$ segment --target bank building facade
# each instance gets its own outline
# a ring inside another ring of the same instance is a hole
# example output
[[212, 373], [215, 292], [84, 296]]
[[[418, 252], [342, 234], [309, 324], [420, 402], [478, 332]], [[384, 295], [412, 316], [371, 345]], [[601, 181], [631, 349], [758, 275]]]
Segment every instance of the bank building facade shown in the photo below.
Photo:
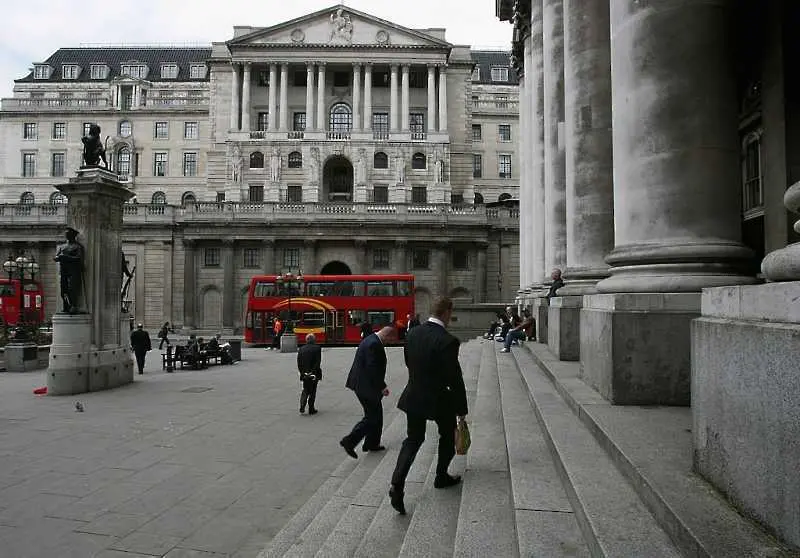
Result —
[[15, 83], [13, 98], [3, 99], [0, 114], [0, 220], [3, 254], [25, 249], [39, 260], [48, 315], [56, 309], [56, 270], [51, 258], [66, 220], [66, 206], [55, 185], [66, 181], [81, 164], [81, 139], [92, 122], [101, 125], [110, 167], [136, 195], [124, 208], [123, 250], [136, 273], [130, 295], [134, 317], [153, 329], [166, 320], [190, 330], [235, 332], [242, 327], [248, 281], [254, 274], [303, 273], [412, 273], [416, 276], [417, 311], [426, 312], [433, 297], [446, 293], [469, 305], [513, 299], [518, 283], [517, 80], [507, 52], [477, 51], [445, 41], [445, 29], [410, 29], [340, 5], [269, 27], [236, 26], [231, 39], [198, 48], [141, 47], [61, 48]]

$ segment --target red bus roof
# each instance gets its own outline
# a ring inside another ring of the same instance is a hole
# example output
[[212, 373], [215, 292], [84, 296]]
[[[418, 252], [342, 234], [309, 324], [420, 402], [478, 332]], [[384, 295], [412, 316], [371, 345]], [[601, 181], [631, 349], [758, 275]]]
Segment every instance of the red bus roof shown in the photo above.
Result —
[[[391, 280], [414, 280], [414, 274], [373, 274], [369, 275], [302, 275], [304, 282], [321, 281], [368, 281]], [[256, 275], [251, 278], [251, 282], [262, 281], [274, 281], [279, 275]]]

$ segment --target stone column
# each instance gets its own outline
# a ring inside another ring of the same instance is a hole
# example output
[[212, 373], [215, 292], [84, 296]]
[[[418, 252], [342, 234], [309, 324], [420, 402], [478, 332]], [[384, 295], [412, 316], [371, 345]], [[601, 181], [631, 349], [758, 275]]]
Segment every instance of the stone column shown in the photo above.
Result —
[[230, 129], [233, 131], [239, 131], [239, 120], [241, 109], [240, 110], [239, 91], [239, 64], [235, 63], [232, 63], [232, 89], [231, 102]]
[[222, 322], [223, 328], [232, 328], [233, 324], [234, 308], [236, 292], [235, 274], [234, 253], [235, 246], [233, 239], [223, 239], [221, 262], [223, 269], [222, 310]]
[[251, 63], [247, 61], [244, 65], [242, 89], [242, 112], [241, 127], [242, 131], [249, 132], [250, 130], [250, 96], [251, 74]]
[[544, 213], [545, 229], [545, 274], [549, 279], [550, 271], [555, 268], [564, 269], [566, 262], [566, 226], [565, 155], [563, 139], [564, 107], [564, 47], [563, 24], [563, 0], [544, 0], [543, 34], [544, 56], [544, 105], [545, 209]]
[[361, 65], [357, 63], [353, 65], [353, 93], [352, 100], [353, 104], [352, 109], [352, 126], [354, 131], [360, 131], [361, 127]]
[[183, 238], [184, 254], [184, 276], [183, 280], [184, 306], [183, 327], [191, 329], [195, 326], [196, 292], [196, 259], [195, 255], [196, 247], [196, 241], [192, 239]]
[[164, 263], [163, 271], [164, 275], [163, 300], [164, 300], [162, 311], [162, 321], [169, 321], [172, 325], [174, 318], [174, 309], [173, 286], [174, 280], [173, 271], [175, 267], [173, 245], [173, 240], [167, 240], [162, 242], [162, 246]]
[[356, 255], [361, 275], [362, 274], [368, 274], [370, 270], [368, 264], [368, 243], [364, 240], [355, 240]]
[[323, 132], [326, 128], [326, 112], [325, 88], [326, 90], [325, 79], [326, 67], [325, 63], [319, 63], [318, 68], [317, 93], [318, 93], [317, 102], [317, 129]]
[[396, 273], [403, 274], [408, 273], [408, 242], [405, 240], [396, 240], [396, 249], [395, 260], [393, 268], [396, 269]]
[[439, 132], [447, 132], [447, 82], [446, 67], [442, 64], [439, 68]]
[[262, 261], [263, 273], [266, 275], [275, 275], [277, 274], [275, 266], [275, 240], [271, 238], [262, 240]]
[[550, 272], [545, 267], [545, 252], [546, 240], [544, 215], [545, 211], [544, 116], [544, 56], [543, 33], [543, 0], [532, 0], [531, 9], [531, 51], [530, 66], [526, 70], [526, 86], [530, 91], [530, 102], [531, 116], [530, 121], [531, 175], [530, 179], [531, 197], [531, 210], [534, 217], [532, 230], [525, 233], [531, 233], [531, 263], [533, 288], [539, 287]]
[[284, 132], [288, 130], [288, 114], [289, 110], [288, 103], [288, 73], [289, 67], [288, 63], [282, 63], [281, 66], [280, 101], [280, 120], [279, 127], [280, 131]]
[[310, 131], [314, 130], [314, 63], [307, 63], [306, 92], [306, 130]]
[[448, 285], [448, 274], [450, 247], [450, 243], [437, 243], [438, 259], [438, 274], [437, 283], [440, 296], [446, 296], [449, 294]]
[[436, 78], [435, 74], [436, 68], [434, 65], [428, 65], [427, 92], [427, 131], [429, 135], [435, 131], [436, 115]]
[[484, 243], [479, 243], [476, 249], [477, 253], [475, 275], [475, 290], [474, 303], [481, 303], [486, 301], [486, 289], [487, 267], [487, 245]]
[[303, 257], [303, 265], [302, 270], [303, 274], [317, 274], [317, 265], [316, 261], [317, 257], [317, 240], [304, 240]]
[[368, 62], [365, 66], [364, 77], [363, 127], [366, 132], [372, 129], [372, 64]]
[[271, 63], [269, 66], [269, 78], [268, 101], [268, 131], [277, 131], [277, 89], [278, 83], [277, 68], [277, 64]]
[[389, 107], [390, 115], [390, 131], [395, 133], [398, 129], [398, 120], [397, 116], [398, 108], [398, 65], [392, 64], [390, 71], [390, 109]]
[[407, 65], [403, 65], [402, 68], [401, 91], [401, 130], [404, 132], [408, 132], [410, 127], [409, 122], [409, 75], [410, 67]]
[[532, 283], [532, 277], [530, 268], [532, 237], [524, 232], [535, 217], [531, 211], [530, 202], [532, 192], [530, 182], [531, 175], [529, 171], [531, 158], [527, 155], [530, 151], [530, 106], [528, 102], [529, 90], [525, 73], [528, 68], [528, 61], [530, 53], [530, 40], [524, 38], [522, 68], [518, 71], [519, 89], [519, 120], [518, 135], [520, 176], [519, 189], [520, 210], [519, 225], [519, 266], [520, 276], [519, 287], [521, 291]]

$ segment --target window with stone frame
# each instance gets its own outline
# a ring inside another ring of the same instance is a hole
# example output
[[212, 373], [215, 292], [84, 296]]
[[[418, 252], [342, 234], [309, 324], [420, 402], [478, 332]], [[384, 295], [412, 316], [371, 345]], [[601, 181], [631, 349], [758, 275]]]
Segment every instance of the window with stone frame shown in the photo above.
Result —
[[374, 169], [388, 169], [389, 165], [388, 155], [383, 152], [375, 152], [373, 164]]
[[475, 81], [480, 81], [481, 77], [480, 67], [476, 66], [473, 70], [472, 76], [472, 80]]
[[197, 202], [195, 194], [191, 191], [187, 191], [182, 194], [181, 199], [181, 206], [185, 207], [190, 204], [194, 204]]
[[302, 155], [300, 151], [295, 151], [288, 154], [288, 168], [302, 168]]
[[66, 139], [67, 131], [67, 126], [66, 122], [56, 122], [53, 124], [52, 135], [52, 139], [57, 140], [61, 140]]
[[373, 134], [379, 137], [383, 136], [388, 138], [388, 136], [390, 129], [389, 114], [386, 112], [374, 112], [372, 115], [372, 126]]
[[20, 197], [20, 204], [27, 205], [33, 205], [35, 202], [35, 196], [32, 192], [28, 191], [29, 192], [24, 192]]
[[179, 68], [177, 64], [161, 64], [161, 79], [177, 79], [178, 75]]
[[220, 248], [216, 247], [207, 247], [203, 249], [203, 267], [219, 267], [221, 264], [221, 252]]
[[306, 131], [306, 112], [293, 112], [293, 131]]
[[122, 146], [117, 152], [116, 163], [116, 174], [126, 177], [130, 176], [131, 164], [131, 149], [127, 146]]
[[259, 151], [254, 151], [256, 152], [251, 153], [249, 157], [249, 168], [254, 169], [264, 169], [264, 157], [263, 153]]
[[336, 103], [331, 107], [329, 115], [329, 130], [332, 132], [350, 132], [352, 128], [352, 111], [349, 105], [345, 103]]
[[302, 185], [288, 185], [286, 192], [286, 199], [287, 203], [303, 203], [303, 196]]
[[36, 140], [38, 137], [38, 127], [37, 123], [23, 123], [23, 139], [28, 140]]
[[423, 135], [425, 132], [425, 114], [421, 112], [410, 112], [409, 115], [409, 128], [413, 139], [415, 136]]
[[372, 191], [370, 192], [371, 196], [371, 202], [376, 203], [385, 204], [389, 202], [388, 185], [374, 185]]
[[205, 78], [207, 71], [207, 66], [204, 64], [192, 64], [190, 67], [190, 79], [201, 79]]
[[509, 78], [509, 68], [506, 66], [495, 66], [491, 68], [490, 73], [491, 81], [496, 82], [507, 82]]
[[260, 267], [261, 263], [260, 252], [260, 248], [245, 247], [243, 250], [243, 268], [250, 269], [256, 269]]
[[78, 65], [71, 64], [67, 65], [62, 65], [62, 75], [63, 79], [68, 80], [73, 80], [77, 79], [80, 72], [80, 68]]
[[184, 122], [184, 139], [194, 140], [199, 139], [199, 122]]
[[373, 250], [373, 264], [372, 268], [376, 270], [385, 270], [390, 268], [390, 253], [389, 249], [383, 248], [377, 248]]
[[498, 172], [499, 178], [503, 178], [508, 179], [512, 177], [512, 162], [510, 154], [500, 154], [498, 157]]
[[193, 177], [197, 175], [197, 164], [198, 164], [196, 152], [187, 152], [183, 154], [183, 175], [187, 177]]
[[454, 270], [469, 270], [469, 251], [465, 249], [454, 249], [452, 252], [452, 266]]
[[461, 205], [464, 203], [464, 199], [463, 194], [459, 193], [451, 193], [451, 205]]
[[164, 205], [168, 202], [167, 201], [166, 194], [162, 191], [154, 192], [151, 198], [151, 204]]
[[427, 160], [425, 154], [421, 153], [422, 152], [417, 152], [412, 155], [411, 168], [415, 170], [425, 170], [427, 167]]
[[749, 217], [748, 212], [752, 213], [763, 208], [763, 196], [761, 162], [761, 147], [760, 134], [755, 133], [748, 135], [743, 143], [742, 172], [743, 183], [742, 192], [742, 210], [746, 218]]
[[257, 86], [261, 87], [265, 87], [269, 86], [269, 70], [259, 70], [257, 73]]
[[413, 186], [411, 190], [411, 203], [416, 204], [423, 204], [427, 203], [427, 190], [426, 186]]
[[508, 142], [512, 141], [511, 132], [511, 124], [498, 124], [498, 131], [499, 141], [504, 142]]
[[283, 248], [283, 268], [286, 269], [291, 270], [295, 269], [299, 270], [300, 264], [300, 248]]
[[482, 155], [478, 154], [473, 154], [473, 178], [482, 178]]
[[269, 123], [269, 113], [265, 111], [261, 112], [258, 112], [257, 121], [257, 131], [267, 131]]
[[249, 184], [248, 197], [248, 201], [255, 203], [260, 203], [264, 201], [264, 188], [263, 184]]
[[82, 136], [88, 136], [90, 131], [90, 127], [92, 126], [92, 122], [84, 122], [82, 128], [83, 129]]
[[216, 202], [218, 203], [222, 203], [226, 201], [226, 193], [223, 191], [221, 191], [216, 193]]
[[429, 269], [430, 265], [430, 250], [423, 248], [416, 248], [412, 250], [412, 269]]
[[154, 125], [154, 139], [168, 139], [169, 123], [166, 121], [156, 121]]
[[34, 177], [36, 170], [36, 153], [23, 153], [22, 160], [22, 177]]
[[99, 79], [106, 79], [108, 67], [103, 64], [91, 64], [90, 67], [90, 79], [96, 80]]
[[472, 127], [472, 138], [473, 142], [482, 142], [482, 125], [480, 124], [473, 124]]
[[66, 153], [62, 152], [56, 152], [52, 154], [51, 176], [56, 177], [63, 177], [65, 174], [65, 165]]
[[168, 170], [168, 152], [155, 152], [154, 155], [154, 163], [153, 176], [160, 177], [167, 176]]

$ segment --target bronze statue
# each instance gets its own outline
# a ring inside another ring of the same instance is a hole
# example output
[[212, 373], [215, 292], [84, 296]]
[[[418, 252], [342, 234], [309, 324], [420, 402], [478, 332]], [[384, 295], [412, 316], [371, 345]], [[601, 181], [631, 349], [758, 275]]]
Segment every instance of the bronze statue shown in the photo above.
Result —
[[89, 134], [81, 138], [84, 146], [83, 153], [84, 166], [99, 167], [102, 160], [104, 168], [108, 169], [108, 164], [105, 153], [105, 148], [100, 138], [101, 129], [99, 125], [95, 124], [91, 124], [89, 128]]
[[125, 259], [124, 253], [120, 249], [121, 259], [121, 265], [123, 277], [123, 285], [121, 291], [121, 296], [122, 312], [128, 312], [131, 301], [127, 299], [130, 287], [136, 268], [134, 265], [133, 269], [129, 269], [128, 265], [129, 261]]
[[84, 247], [77, 241], [78, 231], [72, 228], [67, 228], [65, 234], [67, 242], [58, 246], [54, 260], [59, 262], [60, 280], [60, 293], [63, 303], [63, 313], [80, 313], [79, 301], [83, 284], [83, 272], [85, 253]]

